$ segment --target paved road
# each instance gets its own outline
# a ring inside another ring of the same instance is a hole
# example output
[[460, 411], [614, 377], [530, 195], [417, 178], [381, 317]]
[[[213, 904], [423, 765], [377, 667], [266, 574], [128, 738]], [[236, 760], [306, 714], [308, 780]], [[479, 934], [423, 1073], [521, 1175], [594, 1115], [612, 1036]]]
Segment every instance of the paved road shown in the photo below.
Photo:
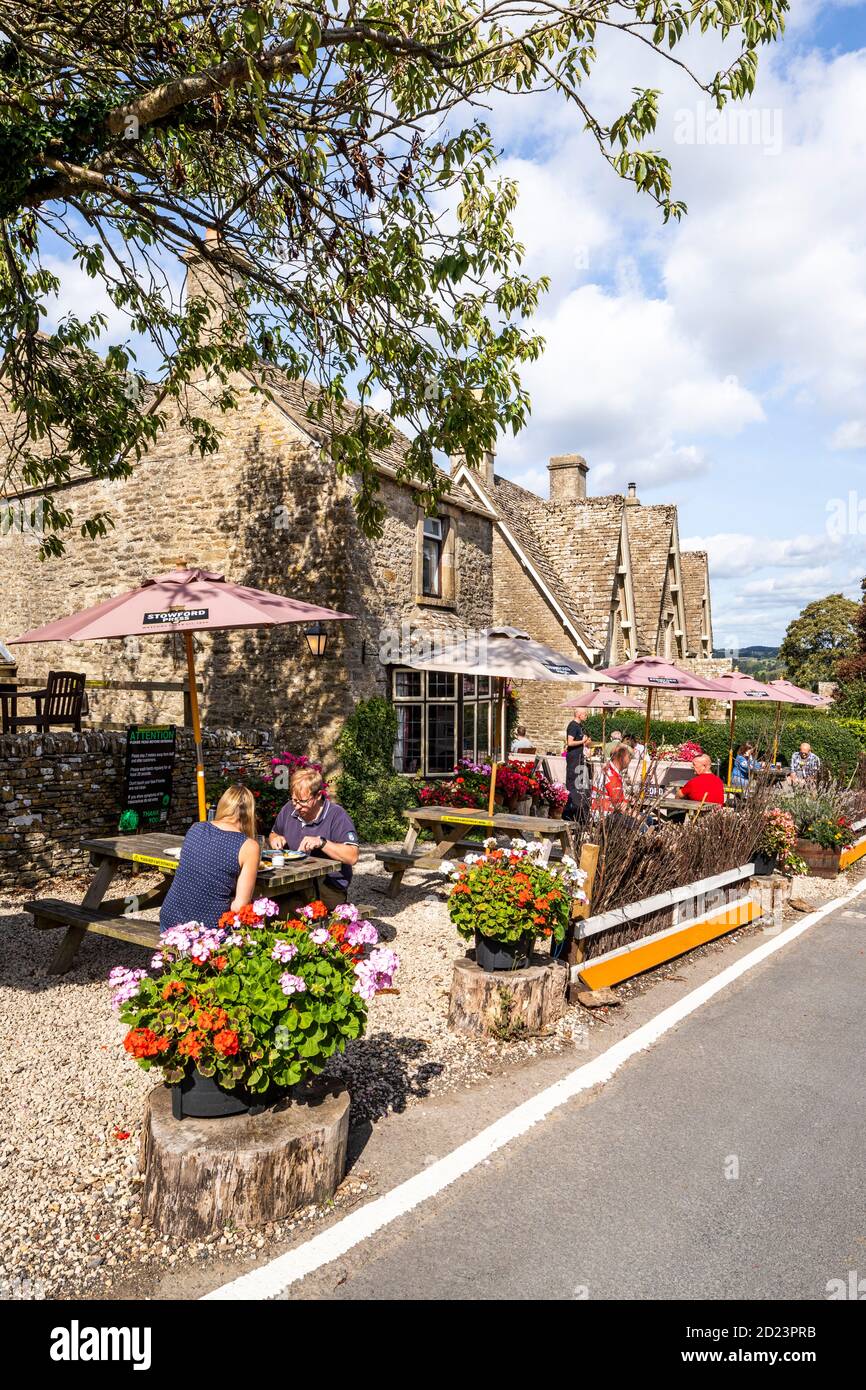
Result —
[[828, 1280], [866, 1271], [866, 1206], [863, 1181], [866, 1138], [866, 899], [857, 899], [852, 908], [832, 915], [717, 997], [624, 1069], [595, 1098], [570, 1104], [476, 1171], [345, 1258], [289, 1293], [289, 1297], [504, 1299], [825, 1298]]

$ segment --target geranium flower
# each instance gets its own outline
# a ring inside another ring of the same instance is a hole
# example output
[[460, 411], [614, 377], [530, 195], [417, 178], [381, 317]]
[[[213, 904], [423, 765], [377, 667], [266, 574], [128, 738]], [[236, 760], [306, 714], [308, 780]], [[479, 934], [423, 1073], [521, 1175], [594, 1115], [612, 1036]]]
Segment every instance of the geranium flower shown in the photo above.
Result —
[[273, 900], [264, 897], [256, 900], [252, 903], [253, 910], [259, 917], [266, 918], [277, 916], [280, 910], [278, 903]]
[[369, 944], [374, 945], [378, 943], [379, 937], [377, 929], [367, 920], [351, 923], [346, 930], [346, 938], [352, 946], [359, 946]]
[[213, 1045], [216, 1051], [225, 1056], [229, 1056], [236, 1055], [239, 1049], [239, 1042], [237, 1033], [231, 1030], [225, 1029], [215, 1034], [213, 1038]]
[[274, 945], [271, 954], [272, 959], [281, 963], [287, 964], [298, 954], [298, 948], [294, 943], [286, 941], [278, 940]]
[[310, 932], [310, 940], [317, 945], [322, 945], [331, 940], [330, 933], [326, 927], [319, 927]]
[[279, 979], [279, 983], [283, 993], [289, 996], [296, 993], [301, 993], [306, 991], [306, 985], [303, 979], [296, 975], [289, 973], [284, 973]]

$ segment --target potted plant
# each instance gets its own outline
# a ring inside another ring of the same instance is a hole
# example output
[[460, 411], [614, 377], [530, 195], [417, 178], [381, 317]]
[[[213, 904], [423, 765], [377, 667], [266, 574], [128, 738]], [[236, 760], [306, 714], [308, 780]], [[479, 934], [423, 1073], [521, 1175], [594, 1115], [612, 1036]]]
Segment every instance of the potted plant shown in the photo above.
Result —
[[792, 815], [779, 807], [770, 807], [765, 811], [762, 832], [754, 857], [755, 873], [760, 876], [770, 875], [778, 871], [787, 874], [800, 874], [806, 872], [806, 865], [797, 852], [797, 829]]
[[123, 1047], [146, 1071], [157, 1065], [172, 1090], [173, 1113], [178, 1120], [185, 1115], [214, 1117], [259, 1110], [288, 1095], [290, 1088], [320, 1073], [331, 1056], [363, 1033], [368, 1003], [379, 989], [389, 988], [400, 960], [390, 949], [365, 950], [378, 942], [377, 930], [351, 905], [338, 906], [331, 915], [322, 902], [314, 902], [289, 921], [277, 921], [278, 905], [262, 898], [236, 914], [226, 913], [215, 932], [193, 922], [165, 931], [149, 971], [116, 969], [110, 975], [114, 1006], [129, 1027]]
[[493, 838], [484, 841], [484, 854], [469, 854], [457, 867], [447, 866], [454, 881], [448, 901], [449, 915], [463, 938], [475, 941], [475, 961], [484, 971], [513, 970], [526, 966], [536, 936], [563, 940], [569, 920], [572, 900], [586, 901], [582, 886], [586, 876], [568, 855], [556, 866], [546, 866], [539, 862], [545, 847], [515, 839], [508, 849], [498, 849]]
[[835, 817], [819, 817], [805, 826], [797, 843], [797, 850], [812, 874], [821, 877], [835, 877], [840, 871], [841, 851], [855, 842], [855, 835], [850, 822], [845, 816]]

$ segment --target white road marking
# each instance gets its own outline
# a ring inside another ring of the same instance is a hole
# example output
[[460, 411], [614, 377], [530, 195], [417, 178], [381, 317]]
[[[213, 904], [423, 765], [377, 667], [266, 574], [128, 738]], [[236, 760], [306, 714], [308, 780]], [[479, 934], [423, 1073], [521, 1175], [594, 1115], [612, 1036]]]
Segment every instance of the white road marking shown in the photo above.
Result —
[[480, 1165], [575, 1096], [609, 1080], [632, 1057], [647, 1048], [718, 993], [833, 912], [866, 891], [866, 879], [842, 898], [834, 899], [764, 943], [679, 1000], [592, 1061], [581, 1066], [497, 1120], [467, 1142], [379, 1198], [358, 1209], [313, 1238], [203, 1296], [205, 1300], [265, 1300], [280, 1296], [287, 1288], [323, 1266], [347, 1254], [354, 1247], [431, 1198]]

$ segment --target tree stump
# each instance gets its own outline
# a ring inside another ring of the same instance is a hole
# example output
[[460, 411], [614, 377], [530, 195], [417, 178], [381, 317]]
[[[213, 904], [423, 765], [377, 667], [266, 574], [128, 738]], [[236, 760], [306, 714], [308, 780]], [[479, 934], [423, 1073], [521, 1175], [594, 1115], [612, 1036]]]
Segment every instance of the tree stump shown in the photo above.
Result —
[[767, 876], [755, 876], [749, 882], [750, 893], [754, 900], [759, 903], [765, 919], [772, 919], [775, 926], [781, 925], [783, 911], [791, 897], [792, 887], [791, 880], [779, 873]]
[[147, 1098], [141, 1164], [144, 1175], [142, 1213], [155, 1227], [179, 1240], [195, 1240], [226, 1226], [253, 1227], [282, 1219], [300, 1207], [330, 1198], [344, 1177], [349, 1123], [349, 1092], [310, 1091], [302, 1100], [284, 1101], [258, 1116], [244, 1115], [207, 1119], [173, 1119], [170, 1088], [158, 1085]]
[[504, 1041], [549, 1032], [566, 1010], [569, 971], [565, 963], [545, 956], [533, 955], [527, 967], [512, 971], [483, 971], [469, 956], [454, 962], [448, 1021], [450, 1029], [478, 1037], [493, 1037]]

